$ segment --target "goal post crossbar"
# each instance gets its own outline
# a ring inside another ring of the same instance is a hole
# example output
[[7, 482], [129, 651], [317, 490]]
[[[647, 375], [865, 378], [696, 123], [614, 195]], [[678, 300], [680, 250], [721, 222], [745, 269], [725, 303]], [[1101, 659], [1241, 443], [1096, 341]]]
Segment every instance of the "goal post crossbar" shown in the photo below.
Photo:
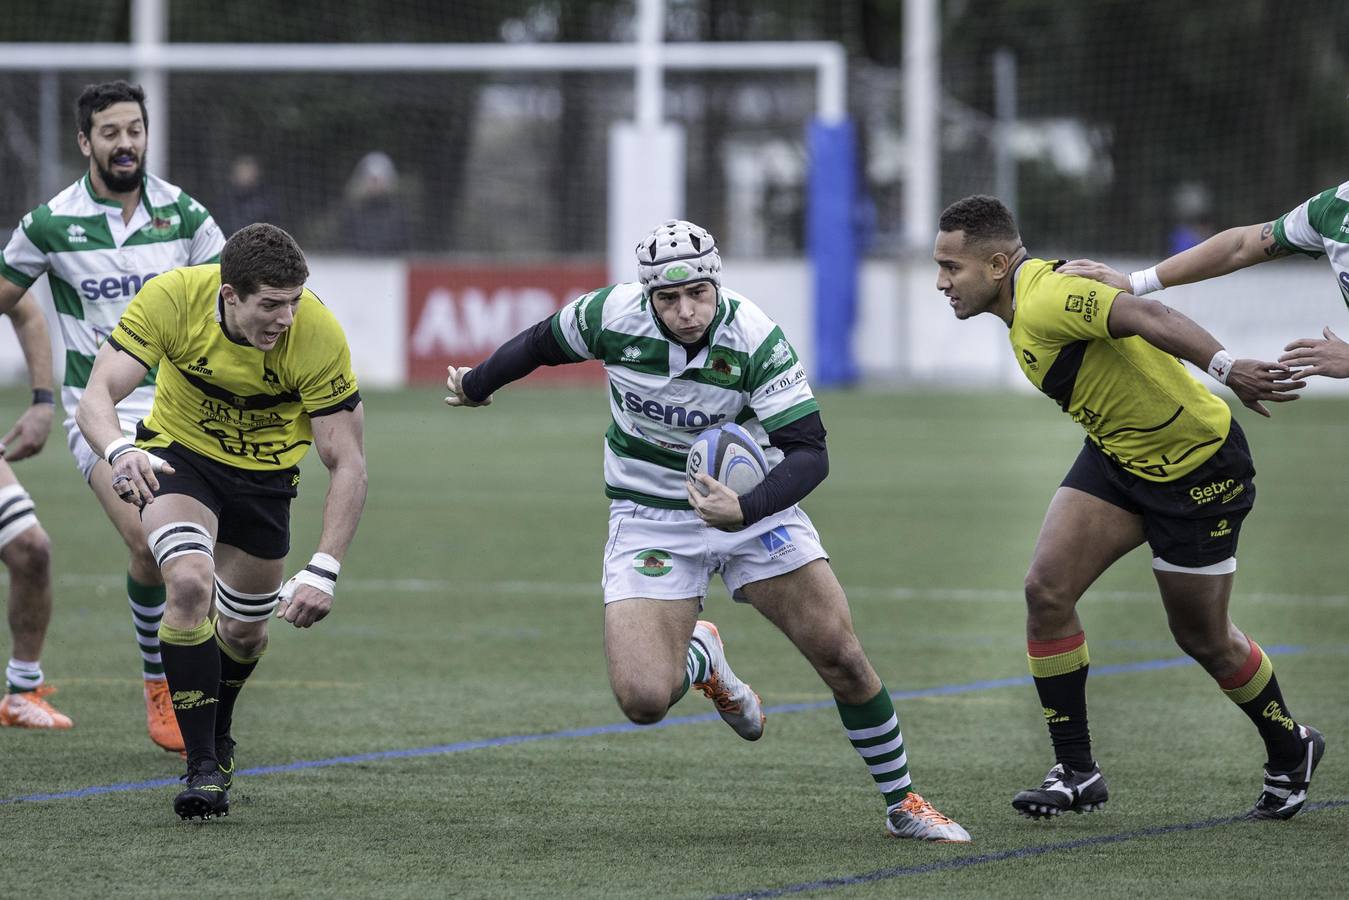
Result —
[[[638, 44], [612, 43], [524, 44], [428, 44], [424, 43], [354, 44], [212, 43], [114, 44], [0, 43], [0, 71], [83, 71], [112, 68], [128, 70], [274, 72], [434, 72], [593, 71], [636, 70], [642, 61]], [[670, 71], [755, 71], [813, 70], [816, 74], [816, 109], [820, 120], [836, 123], [844, 118], [846, 99], [846, 57], [842, 46], [834, 42], [807, 41], [799, 42], [699, 42], [662, 44], [660, 65]]]

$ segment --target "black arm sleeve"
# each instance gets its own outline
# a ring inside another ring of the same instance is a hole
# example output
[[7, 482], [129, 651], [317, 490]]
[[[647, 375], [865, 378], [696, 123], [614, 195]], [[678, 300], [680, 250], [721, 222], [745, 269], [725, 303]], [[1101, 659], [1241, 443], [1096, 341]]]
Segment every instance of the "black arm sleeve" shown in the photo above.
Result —
[[826, 478], [829, 466], [825, 441], [826, 433], [820, 415], [816, 411], [768, 434], [770, 443], [785, 453], [783, 461], [776, 466], [759, 485], [738, 498], [746, 526], [751, 525], [802, 500]]
[[553, 366], [574, 361], [564, 351], [552, 331], [552, 316], [532, 326], [500, 346], [489, 358], [466, 374], [463, 381], [463, 389], [469, 399], [478, 402], [488, 397], [500, 388], [529, 374], [542, 365]]

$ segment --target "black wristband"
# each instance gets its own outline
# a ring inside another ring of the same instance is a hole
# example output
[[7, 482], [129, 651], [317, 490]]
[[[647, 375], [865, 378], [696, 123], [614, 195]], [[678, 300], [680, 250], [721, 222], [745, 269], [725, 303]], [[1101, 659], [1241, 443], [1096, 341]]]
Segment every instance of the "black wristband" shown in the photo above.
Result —
[[313, 574], [331, 581], [335, 584], [338, 578], [338, 574], [322, 568], [311, 563], [305, 566], [305, 570]]
[[39, 388], [32, 389], [32, 405], [43, 404], [54, 404], [54, 393], [51, 389]]

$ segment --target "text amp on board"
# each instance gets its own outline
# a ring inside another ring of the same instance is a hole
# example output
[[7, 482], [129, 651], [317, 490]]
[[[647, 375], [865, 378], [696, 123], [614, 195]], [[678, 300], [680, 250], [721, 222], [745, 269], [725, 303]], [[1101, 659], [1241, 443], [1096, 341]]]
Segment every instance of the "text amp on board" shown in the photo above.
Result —
[[[502, 343], [551, 314], [576, 297], [607, 284], [607, 269], [601, 260], [592, 264], [509, 266], [410, 265], [408, 270], [407, 369], [409, 382], [444, 384], [447, 365], [472, 366], [484, 360]], [[601, 380], [604, 374], [596, 362], [540, 369], [530, 376], [530, 380]]]

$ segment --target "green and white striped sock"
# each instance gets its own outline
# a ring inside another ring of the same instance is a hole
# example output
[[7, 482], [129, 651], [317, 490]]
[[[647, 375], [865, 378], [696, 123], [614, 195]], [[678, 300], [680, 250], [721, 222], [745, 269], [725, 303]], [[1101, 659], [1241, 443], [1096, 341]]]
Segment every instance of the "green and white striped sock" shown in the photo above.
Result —
[[141, 657], [144, 678], [148, 680], [163, 680], [165, 676], [160, 650], [159, 627], [165, 610], [166, 600], [164, 585], [144, 585], [136, 581], [128, 574], [126, 579], [127, 593]]
[[31, 692], [40, 686], [43, 682], [43, 675], [39, 661], [26, 661], [10, 658], [6, 668], [6, 679], [9, 693]]
[[867, 767], [874, 781], [884, 797], [888, 810], [895, 808], [914, 788], [908, 771], [906, 754], [898, 718], [887, 690], [883, 685], [878, 694], [863, 704], [853, 705], [836, 702], [847, 736]]
[[705, 682], [709, 675], [710, 663], [705, 651], [697, 641], [690, 641], [686, 656], [686, 676], [675, 700], [681, 699], [687, 692], [692, 684]]

